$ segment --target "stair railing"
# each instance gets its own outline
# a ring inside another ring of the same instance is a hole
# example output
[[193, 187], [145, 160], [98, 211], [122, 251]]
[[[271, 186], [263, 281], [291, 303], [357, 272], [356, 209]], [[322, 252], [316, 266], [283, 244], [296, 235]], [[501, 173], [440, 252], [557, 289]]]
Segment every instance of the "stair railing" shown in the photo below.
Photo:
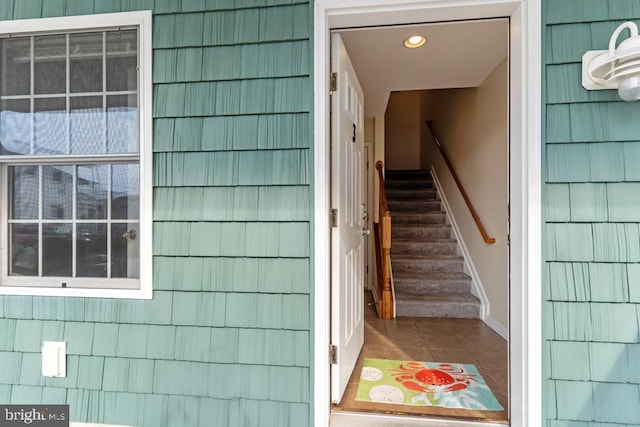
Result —
[[433, 137], [434, 141], [451, 173], [464, 200], [486, 244], [494, 244], [497, 240], [494, 238], [489, 236], [484, 227], [470, 199], [461, 182], [442, 145], [435, 132], [431, 121], [427, 121], [426, 123]]
[[385, 319], [391, 319], [394, 317], [393, 306], [394, 308], [393, 297], [390, 254], [391, 250], [391, 214], [388, 207], [383, 170], [383, 161], [376, 161], [376, 168], [378, 172], [379, 182], [379, 213], [378, 235], [376, 235], [377, 247], [376, 255], [377, 265], [382, 268], [378, 269], [379, 274], [378, 297], [378, 317]]

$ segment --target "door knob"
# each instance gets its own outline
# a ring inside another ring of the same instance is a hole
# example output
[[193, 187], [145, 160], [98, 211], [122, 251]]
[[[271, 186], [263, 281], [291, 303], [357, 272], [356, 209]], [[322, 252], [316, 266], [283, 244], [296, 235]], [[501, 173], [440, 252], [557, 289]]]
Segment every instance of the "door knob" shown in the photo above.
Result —
[[363, 237], [365, 235], [370, 235], [370, 230], [365, 228], [362, 229], [362, 233]]
[[129, 238], [127, 239], [135, 240], [137, 236], [137, 233], [135, 229], [133, 229], [131, 230], [123, 233], [122, 236], [125, 239]]

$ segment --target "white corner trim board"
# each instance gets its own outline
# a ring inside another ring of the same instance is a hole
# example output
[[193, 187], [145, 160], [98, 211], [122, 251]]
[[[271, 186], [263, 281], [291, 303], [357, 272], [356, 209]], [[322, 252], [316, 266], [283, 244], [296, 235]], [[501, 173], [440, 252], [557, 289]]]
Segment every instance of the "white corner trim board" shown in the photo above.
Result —
[[329, 241], [329, 84], [330, 32], [332, 28], [342, 28], [502, 17], [510, 18], [510, 118], [509, 138], [511, 142], [509, 182], [516, 196], [511, 198], [511, 281], [518, 286], [512, 286], [509, 297], [510, 311], [509, 359], [510, 363], [510, 424], [515, 427], [536, 427], [542, 425], [542, 393], [541, 248], [541, 96], [542, 92], [541, 77], [541, 0], [404, 0], [400, 2], [389, 0], [314, 0], [314, 124], [313, 169], [314, 207], [313, 296], [309, 304], [313, 313], [313, 426], [326, 427], [330, 422], [329, 365], [329, 276], [330, 260]]

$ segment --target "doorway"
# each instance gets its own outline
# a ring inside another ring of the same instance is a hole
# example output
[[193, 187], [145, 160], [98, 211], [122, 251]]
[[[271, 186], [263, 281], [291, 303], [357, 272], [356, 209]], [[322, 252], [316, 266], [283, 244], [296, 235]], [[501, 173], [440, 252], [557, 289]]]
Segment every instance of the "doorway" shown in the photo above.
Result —
[[315, 80], [316, 92], [314, 113], [316, 123], [314, 161], [315, 207], [314, 229], [316, 237], [314, 263], [315, 290], [313, 303], [315, 352], [314, 365], [314, 424], [320, 426], [329, 425], [329, 355], [326, 347], [329, 340], [329, 298], [328, 294], [329, 250], [329, 233], [328, 164], [328, 142], [327, 133], [329, 126], [328, 97], [328, 42], [330, 29], [356, 26], [401, 24], [419, 21], [429, 22], [456, 19], [471, 19], [506, 16], [512, 19], [511, 43], [512, 62], [511, 117], [518, 117], [510, 131], [513, 148], [511, 152], [511, 191], [519, 196], [512, 198], [511, 242], [512, 254], [511, 277], [520, 285], [510, 294], [511, 307], [510, 324], [517, 333], [510, 337], [511, 378], [510, 395], [513, 403], [511, 417], [515, 425], [537, 425], [540, 421], [540, 357], [539, 290], [540, 228], [537, 220], [540, 216], [540, 156], [538, 144], [540, 132], [539, 96], [540, 92], [540, 51], [539, 4], [534, 1], [463, 1], [449, 7], [445, 2], [411, 1], [398, 5], [377, 1], [335, 0], [318, 0], [315, 4]]
[[[398, 412], [420, 415], [442, 415], [504, 422], [508, 420], [507, 304], [508, 298], [507, 247], [508, 19], [491, 19], [338, 30], [333, 33], [332, 43], [344, 44], [344, 53], [332, 62], [348, 61], [354, 64], [348, 74], [337, 74], [338, 84], [332, 96], [332, 156], [353, 145], [350, 128], [343, 139], [334, 133], [343, 126], [335, 121], [343, 115], [338, 109], [353, 96], [343, 90], [342, 80], [355, 79], [362, 84], [366, 119], [373, 120], [383, 114], [385, 122], [384, 153], [375, 152], [376, 160], [384, 161], [388, 175], [387, 192], [392, 218], [392, 260], [398, 319], [385, 321], [376, 318], [373, 298], [366, 291], [364, 346], [356, 364], [345, 367], [349, 360], [339, 356], [333, 370], [351, 372], [345, 396], [341, 399], [331, 392], [335, 410]], [[392, 381], [383, 387], [405, 397], [405, 404], [366, 402], [368, 381], [359, 380], [363, 365], [375, 360], [418, 361], [426, 365], [446, 366], [454, 376], [438, 369], [451, 383], [442, 386], [443, 395], [437, 386], [426, 386], [414, 378], [404, 386], [397, 374], [387, 373], [381, 381]], [[460, 178], [497, 242], [487, 246], [480, 236], [426, 125], [425, 121], [435, 121]], [[346, 284], [332, 280], [332, 313], [343, 313], [345, 309], [340, 300]], [[428, 391], [430, 405], [409, 405], [411, 392], [418, 389]], [[415, 50], [404, 48], [403, 41], [416, 34], [427, 37], [427, 45]], [[340, 338], [345, 327], [348, 333], [351, 323], [342, 324], [332, 323], [332, 342], [341, 351]], [[417, 213], [423, 212], [429, 225], [405, 222]], [[477, 388], [486, 391], [497, 399], [475, 399]], [[439, 177], [437, 193], [428, 173]], [[466, 262], [463, 273], [460, 253], [465, 253]], [[457, 405], [477, 410], [452, 410]], [[482, 322], [478, 316], [497, 329], [499, 334]], [[342, 191], [333, 179], [332, 191]], [[445, 222], [444, 205], [451, 220]], [[332, 170], [342, 169], [332, 161]], [[348, 170], [357, 170], [359, 165], [351, 165]]]

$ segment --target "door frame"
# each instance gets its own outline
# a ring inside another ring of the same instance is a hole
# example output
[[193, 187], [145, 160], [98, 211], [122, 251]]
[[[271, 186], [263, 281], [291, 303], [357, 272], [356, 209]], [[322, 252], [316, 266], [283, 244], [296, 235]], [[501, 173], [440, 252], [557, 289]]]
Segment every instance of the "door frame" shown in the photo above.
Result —
[[312, 420], [315, 427], [329, 426], [330, 408], [330, 367], [329, 363], [330, 303], [330, 239], [329, 130], [330, 124], [329, 97], [330, 29], [339, 28], [501, 17], [510, 17], [510, 121], [509, 134], [511, 226], [510, 294], [509, 299], [510, 421], [513, 426], [538, 426], [542, 424], [542, 405], [541, 228], [541, 139], [542, 135], [541, 98], [541, 0], [406, 0], [400, 3], [389, 0], [315, 0], [313, 21], [314, 69], [314, 127], [313, 168], [314, 210], [313, 292], [311, 304], [313, 315], [313, 360], [311, 376], [313, 380]]
[[[366, 167], [364, 169], [366, 192], [365, 196], [367, 217], [366, 220], [366, 228], [373, 233], [373, 210], [378, 208], [374, 206], [373, 187], [374, 182], [373, 175], [375, 169], [374, 152], [374, 142], [366, 142], [365, 138], [364, 147]], [[365, 280], [364, 289], [373, 290], [373, 282], [372, 278], [375, 271], [373, 255], [373, 234], [369, 234], [365, 236]]]

